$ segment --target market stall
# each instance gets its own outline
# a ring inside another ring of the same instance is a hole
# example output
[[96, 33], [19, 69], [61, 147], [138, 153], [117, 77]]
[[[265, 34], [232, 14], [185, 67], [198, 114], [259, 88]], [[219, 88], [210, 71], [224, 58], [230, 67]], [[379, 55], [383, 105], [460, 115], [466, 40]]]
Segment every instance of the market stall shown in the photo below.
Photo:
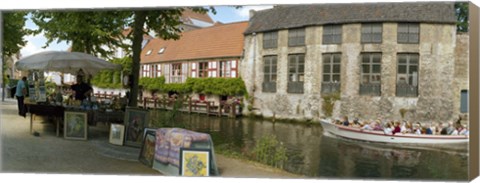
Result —
[[[85, 125], [96, 125], [96, 119], [95, 114], [104, 115], [109, 113], [104, 111], [114, 111], [107, 109], [114, 104], [110, 103], [105, 103], [89, 98], [87, 100], [79, 101], [71, 99], [68, 95], [70, 91], [64, 91], [59, 87], [54, 92], [52, 96], [47, 96], [47, 89], [45, 85], [44, 72], [53, 71], [72, 74], [79, 76], [88, 76], [89, 78], [103, 70], [117, 70], [121, 68], [119, 64], [114, 64], [91, 55], [77, 52], [53, 51], [48, 51], [39, 53], [21, 59], [14, 64], [18, 70], [28, 71], [27, 83], [28, 83], [27, 89], [30, 96], [25, 99], [25, 103], [26, 111], [31, 115], [30, 124], [30, 132], [32, 132], [32, 115], [51, 116], [55, 118], [57, 135], [59, 135], [60, 121], [66, 126], [67, 122], [66, 116], [78, 121], [85, 120]], [[82, 115], [71, 117], [67, 115], [67, 111], [71, 113], [76, 112]], [[110, 118], [102, 119], [108, 121]], [[85, 116], [80, 118], [78, 116]]]

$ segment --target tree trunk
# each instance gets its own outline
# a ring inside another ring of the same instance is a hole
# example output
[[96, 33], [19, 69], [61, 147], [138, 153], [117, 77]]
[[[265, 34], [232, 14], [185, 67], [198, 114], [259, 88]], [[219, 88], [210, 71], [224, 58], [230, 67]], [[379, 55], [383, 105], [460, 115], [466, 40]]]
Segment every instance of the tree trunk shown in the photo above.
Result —
[[138, 100], [139, 84], [138, 86], [139, 80], [140, 60], [141, 48], [141, 44], [143, 40], [143, 36], [144, 32], [143, 29], [146, 18], [146, 12], [142, 11], [135, 11], [134, 14], [134, 24], [132, 28], [133, 33], [132, 50], [132, 75], [131, 88], [129, 102], [129, 106], [132, 107], [137, 107], [138, 105]]

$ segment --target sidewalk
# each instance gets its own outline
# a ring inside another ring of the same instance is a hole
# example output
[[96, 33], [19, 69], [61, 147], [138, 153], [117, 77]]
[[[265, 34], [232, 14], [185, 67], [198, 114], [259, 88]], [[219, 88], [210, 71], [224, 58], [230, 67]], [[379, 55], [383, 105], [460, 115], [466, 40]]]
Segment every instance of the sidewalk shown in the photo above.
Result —
[[[140, 150], [141, 149], [124, 146], [118, 146], [108, 143], [108, 126], [98, 122], [97, 126], [89, 127], [88, 141], [65, 140], [61, 137], [56, 137], [53, 124], [48, 122], [44, 122], [42, 117], [36, 117], [33, 123], [33, 130], [40, 133], [40, 137], [35, 137], [29, 133], [29, 114], [26, 119], [17, 115], [16, 99], [6, 99], [0, 105], [0, 121], [1, 157], [0, 161], [2, 173], [43, 173], [94, 174], [111, 175], [109, 174], [122, 175], [162, 175], [157, 171], [152, 169], [144, 165], [137, 160]], [[216, 153], [217, 165], [222, 177], [242, 177], [265, 178], [299, 178], [300, 176], [259, 164], [225, 157]]]

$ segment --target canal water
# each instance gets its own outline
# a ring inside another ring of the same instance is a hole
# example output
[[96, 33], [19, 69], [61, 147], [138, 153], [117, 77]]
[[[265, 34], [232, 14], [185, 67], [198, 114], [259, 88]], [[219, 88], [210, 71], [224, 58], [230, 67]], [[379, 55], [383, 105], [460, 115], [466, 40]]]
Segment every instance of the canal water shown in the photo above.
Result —
[[287, 171], [312, 177], [325, 178], [375, 179], [442, 180], [468, 180], [468, 154], [467, 145], [459, 147], [442, 147], [420, 146], [412, 147], [388, 145], [356, 141], [339, 138], [324, 132], [319, 124], [309, 124], [277, 122], [272, 122], [260, 119], [244, 118], [231, 119], [194, 114], [190, 115], [182, 113], [177, 116], [176, 120], [177, 125], [196, 131], [209, 133], [212, 137], [216, 147], [229, 148], [229, 151], [236, 152], [240, 154], [251, 154], [257, 140], [267, 135], [274, 135], [287, 149], [288, 160], [283, 168]]

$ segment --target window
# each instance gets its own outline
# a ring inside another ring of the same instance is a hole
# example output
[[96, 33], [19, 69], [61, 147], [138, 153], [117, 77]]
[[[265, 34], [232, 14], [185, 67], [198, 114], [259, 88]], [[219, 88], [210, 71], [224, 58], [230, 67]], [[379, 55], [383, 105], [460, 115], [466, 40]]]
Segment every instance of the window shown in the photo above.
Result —
[[398, 24], [397, 41], [399, 43], [419, 43], [419, 24], [417, 23], [400, 23]]
[[199, 65], [198, 77], [203, 78], [209, 77], [208, 76], [208, 62], [200, 62]]
[[219, 77], [231, 77], [231, 61], [220, 61], [219, 64], [220, 64], [219, 73]]
[[150, 55], [152, 53], [152, 49], [151, 49], [147, 51], [146, 54], [146, 55]]
[[288, 81], [287, 92], [292, 93], [303, 93], [304, 75], [304, 71], [305, 65], [304, 67], [305, 59], [305, 55], [303, 54], [297, 54], [293, 55], [289, 55], [288, 58]]
[[264, 79], [262, 85], [262, 91], [265, 92], [276, 92], [276, 88], [277, 70], [277, 56], [264, 56], [263, 61], [264, 59], [264, 69], [263, 67], [264, 75]]
[[182, 64], [178, 63], [179, 64], [172, 64], [171, 76], [170, 79], [171, 79], [171, 83], [181, 83], [182, 81]]
[[322, 93], [328, 93], [340, 91], [341, 67], [341, 54], [339, 53], [336, 53], [332, 54], [323, 54], [323, 74], [322, 89]]
[[149, 66], [147, 65], [143, 65], [142, 68], [143, 66], [142, 71], [143, 74], [141, 75], [144, 77], [149, 77]]
[[341, 44], [342, 42], [342, 25], [325, 25], [327, 26], [323, 26], [323, 44]]
[[288, 32], [288, 46], [304, 46], [305, 44], [305, 29], [303, 28], [299, 28], [301, 29], [290, 29]]
[[363, 54], [362, 55], [361, 72], [360, 93], [362, 95], [367, 95], [380, 96], [381, 94], [381, 53], [365, 53]]
[[361, 42], [364, 43], [381, 43], [382, 41], [382, 24], [380, 23], [373, 23], [371, 24], [362, 24], [362, 29]]
[[418, 78], [419, 54], [397, 54], [398, 61], [397, 70], [397, 77], [396, 96], [407, 97], [418, 97]]
[[149, 66], [151, 67], [150, 70], [150, 76], [153, 78], [158, 77], [156, 75], [156, 71], [157, 69], [155, 64]]
[[461, 90], [461, 95], [460, 110], [461, 113], [468, 113], [468, 90]]
[[158, 54], [163, 54], [165, 50], [165, 47], [163, 47], [159, 49]]
[[161, 77], [161, 64], [157, 64], [157, 71], [156, 69], [157, 73], [156, 72], [157, 76], [157, 77]]
[[263, 33], [263, 47], [264, 49], [271, 48], [277, 48], [278, 37], [278, 33], [276, 32], [265, 32], [267, 33]]

